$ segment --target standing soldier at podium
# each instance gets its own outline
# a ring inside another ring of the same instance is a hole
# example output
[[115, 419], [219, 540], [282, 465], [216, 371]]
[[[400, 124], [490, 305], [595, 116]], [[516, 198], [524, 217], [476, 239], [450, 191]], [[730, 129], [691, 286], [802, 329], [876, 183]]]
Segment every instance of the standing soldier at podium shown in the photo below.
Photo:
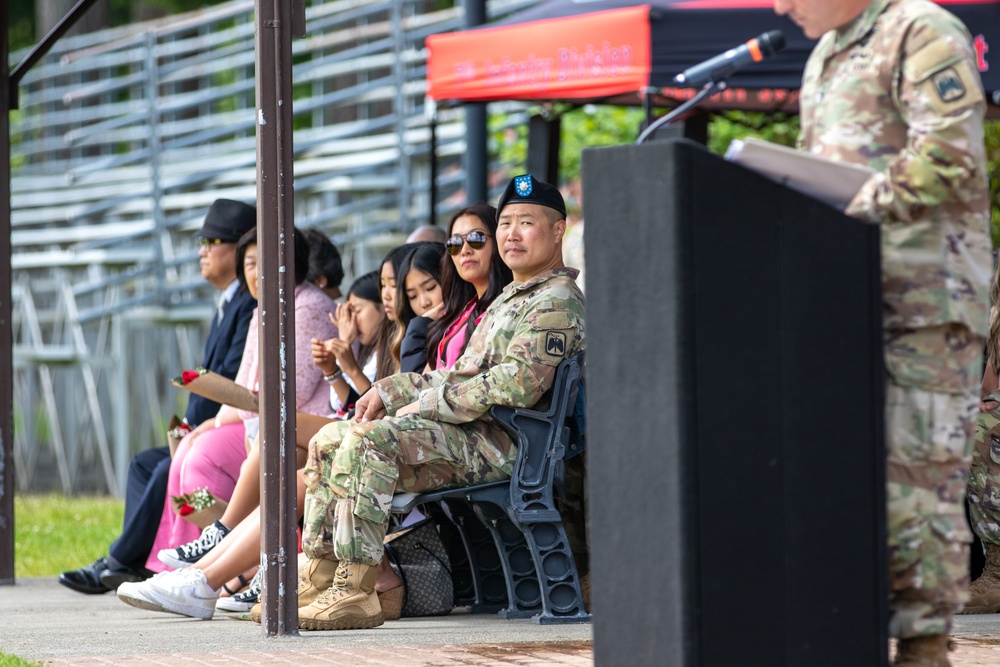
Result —
[[881, 225], [885, 356], [887, 371], [886, 408], [891, 634], [900, 638], [894, 665], [948, 665], [947, 646], [953, 616], [967, 599], [969, 529], [963, 512], [988, 312], [987, 286], [991, 275], [988, 184], [983, 135], [984, 97], [969, 34], [959, 20], [927, 0], [775, 0], [775, 11], [797, 23], [809, 38], [821, 38], [805, 67], [801, 92], [801, 149], [836, 160], [867, 165], [878, 172], [860, 189], [845, 213]]

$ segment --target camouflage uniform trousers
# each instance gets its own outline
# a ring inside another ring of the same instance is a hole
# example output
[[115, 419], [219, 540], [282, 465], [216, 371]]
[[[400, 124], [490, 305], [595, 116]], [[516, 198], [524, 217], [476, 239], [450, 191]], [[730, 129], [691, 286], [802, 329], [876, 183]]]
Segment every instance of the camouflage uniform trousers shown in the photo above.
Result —
[[[345, 560], [376, 566], [381, 560], [392, 497], [396, 491], [422, 492], [509, 479], [516, 449], [509, 437], [496, 426], [482, 420], [458, 426], [407, 415], [363, 423], [350, 421], [336, 422], [324, 427], [310, 443], [308, 460], [304, 470], [306, 493], [302, 540], [303, 552], [312, 559]], [[508, 453], [505, 461], [490, 461], [480, 452], [495, 451], [498, 447]]]
[[897, 385], [889, 379], [886, 390], [888, 534], [890, 582], [890, 634], [900, 638], [949, 633], [953, 614], [962, 609], [967, 597], [970, 532], [963, 512], [977, 404], [974, 394], [941, 393]]
[[[975, 442], [972, 457], [972, 462], [968, 487], [968, 498], [973, 530], [985, 544], [1000, 546], [1000, 409], [985, 413], [978, 413]], [[985, 400], [1000, 401], [1000, 390], [991, 393]]]

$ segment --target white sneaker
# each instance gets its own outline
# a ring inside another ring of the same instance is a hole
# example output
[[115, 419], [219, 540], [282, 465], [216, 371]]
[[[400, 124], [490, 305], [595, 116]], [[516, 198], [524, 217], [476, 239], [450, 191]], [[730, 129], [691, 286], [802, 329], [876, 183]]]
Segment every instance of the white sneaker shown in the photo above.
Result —
[[172, 579], [180, 576], [181, 570], [170, 570], [155, 574], [145, 581], [123, 582], [115, 592], [119, 599], [126, 604], [151, 611], [163, 611], [163, 605], [149, 597], [146, 593], [148, 586], [154, 581], [158, 581], [162, 579]]
[[251, 610], [258, 601], [262, 588], [262, 569], [258, 569], [247, 590], [241, 592], [231, 596], [219, 598], [215, 608], [222, 611], [243, 612]]
[[137, 608], [154, 611], [163, 611], [163, 607], [156, 602], [145, 595], [143, 591], [146, 584], [160, 578], [175, 575], [175, 572], [168, 571], [156, 574], [152, 578], [139, 582], [125, 582], [120, 585], [116, 591], [116, 595], [125, 603]]
[[204, 528], [200, 536], [193, 541], [175, 548], [160, 550], [157, 555], [158, 559], [168, 566], [179, 569], [188, 567], [195, 563], [215, 547], [231, 531], [218, 520]]
[[206, 620], [212, 619], [220, 591], [212, 589], [208, 584], [204, 572], [198, 569], [186, 569], [165, 573], [136, 584], [122, 584], [119, 588], [118, 594], [121, 599], [130, 605], [145, 609], [170, 612]]

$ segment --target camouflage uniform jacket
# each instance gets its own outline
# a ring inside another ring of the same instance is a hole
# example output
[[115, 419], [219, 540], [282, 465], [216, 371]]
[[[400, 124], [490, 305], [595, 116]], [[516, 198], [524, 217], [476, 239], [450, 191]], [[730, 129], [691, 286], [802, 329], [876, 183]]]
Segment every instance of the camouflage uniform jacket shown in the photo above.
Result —
[[983, 134], [984, 96], [969, 35], [958, 19], [927, 0], [873, 0], [870, 6], [850, 24], [824, 35], [807, 61], [802, 83], [800, 148], [833, 159], [866, 165], [878, 172], [862, 188], [846, 210], [849, 215], [882, 225], [884, 322], [886, 329], [909, 330], [960, 322], [978, 336], [986, 333], [988, 317], [988, 286], [992, 273], [989, 231], [989, 199]]
[[509, 284], [486, 311], [462, 355], [451, 369], [436, 370], [425, 374], [407, 373], [394, 375], [377, 382], [376, 386], [390, 415], [403, 406], [419, 399], [419, 417], [446, 423], [460, 424], [489, 419], [488, 411], [492, 404], [532, 408], [552, 385], [556, 367], [563, 359], [585, 349], [584, 297], [574, 280], [578, 272], [570, 268], [559, 268], [541, 274], [526, 282]]

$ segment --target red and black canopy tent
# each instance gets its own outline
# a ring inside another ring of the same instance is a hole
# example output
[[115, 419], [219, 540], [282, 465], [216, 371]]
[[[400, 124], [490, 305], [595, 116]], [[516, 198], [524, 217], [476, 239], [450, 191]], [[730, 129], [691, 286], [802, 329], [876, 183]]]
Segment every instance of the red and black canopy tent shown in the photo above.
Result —
[[[476, 29], [428, 36], [428, 96], [440, 103], [512, 100], [586, 103], [674, 105], [693, 96], [696, 90], [674, 88], [673, 77], [683, 70], [771, 29], [783, 30], [787, 47], [776, 56], [738, 71], [729, 79], [729, 88], [706, 105], [714, 108], [795, 111], [802, 70], [813, 45], [789, 19], [773, 14], [773, 0], [649, 0], [640, 3], [623, 0], [548, 0], [530, 9]], [[964, 21], [973, 37], [983, 81], [991, 103], [991, 115], [1000, 117], [1000, 0], [936, 0]], [[991, 59], [990, 47], [997, 50]]]
[[[760, 95], [758, 91], [795, 91], [799, 88], [803, 66], [813, 45], [789, 19], [774, 15], [772, 0], [649, 0], [640, 3], [623, 0], [548, 0], [533, 8], [478, 29], [428, 36], [428, 95], [438, 101], [544, 100], [591, 101], [634, 104], [650, 89], [670, 100], [691, 95], [672, 88], [672, 78], [683, 70], [769, 30], [781, 29], [788, 45], [779, 55], [735, 73], [729, 87], [748, 91], [745, 99], [722, 100], [727, 107], [769, 107], [786, 103], [786, 96]], [[964, 21], [975, 40], [983, 81], [993, 103], [1000, 106], [1000, 0], [936, 0]], [[991, 44], [997, 49], [995, 67], [989, 68]]]

